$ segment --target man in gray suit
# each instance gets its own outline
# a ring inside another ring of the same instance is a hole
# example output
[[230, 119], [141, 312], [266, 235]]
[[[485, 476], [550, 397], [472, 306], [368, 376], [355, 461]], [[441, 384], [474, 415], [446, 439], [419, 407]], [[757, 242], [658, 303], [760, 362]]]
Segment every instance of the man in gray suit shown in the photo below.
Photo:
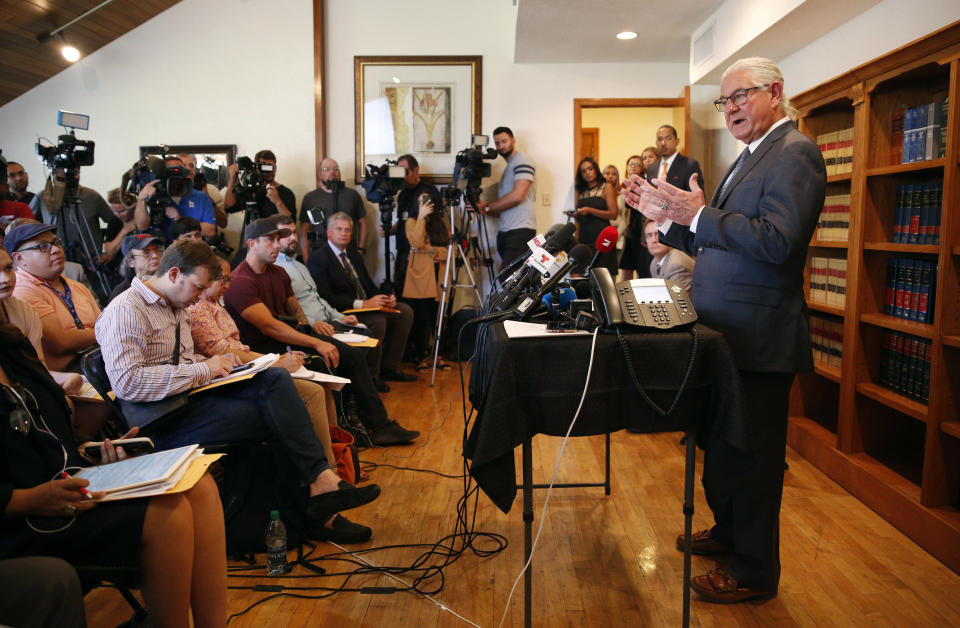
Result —
[[721, 83], [721, 97], [715, 102], [733, 136], [749, 146], [730, 169], [708, 205], [695, 177], [691, 177], [689, 193], [667, 183], [655, 188], [636, 177], [628, 186], [626, 201], [657, 223], [666, 243], [698, 256], [693, 278], [693, 301], [701, 322], [723, 333], [734, 355], [740, 374], [748, 451], [740, 451], [721, 439], [712, 439], [708, 444], [702, 482], [716, 525], [693, 536], [695, 554], [733, 556], [730, 565], [691, 579], [691, 587], [710, 602], [735, 602], [776, 595], [779, 579], [779, 512], [782, 495], [789, 394], [795, 373], [813, 370], [806, 307], [803, 292], [803, 269], [809, 244], [824, 202], [826, 179], [824, 161], [815, 143], [797, 130], [789, 116], [795, 115], [784, 94], [784, 81], [780, 70], [770, 59], [740, 59], [725, 71]]
[[695, 263], [693, 259], [683, 251], [669, 247], [660, 241], [660, 234], [656, 222], [647, 220], [644, 226], [644, 237], [646, 245], [653, 259], [650, 264], [650, 276], [675, 282], [679, 284], [689, 293], [691, 289], [692, 279]]

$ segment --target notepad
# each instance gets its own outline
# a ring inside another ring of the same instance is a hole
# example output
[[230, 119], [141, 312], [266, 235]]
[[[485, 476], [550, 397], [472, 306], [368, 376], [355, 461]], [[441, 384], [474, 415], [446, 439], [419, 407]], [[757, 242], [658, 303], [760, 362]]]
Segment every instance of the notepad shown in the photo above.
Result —
[[91, 492], [104, 492], [108, 494], [124, 492], [143, 487], [164, 483], [183, 475], [193, 457], [203, 452], [194, 444], [171, 450], [158, 452], [113, 463], [85, 468], [73, 476], [86, 479], [90, 482], [86, 489]]
[[302, 365], [299, 370], [291, 374], [292, 378], [305, 379], [324, 384], [333, 390], [338, 391], [351, 382], [350, 379], [306, 369]]

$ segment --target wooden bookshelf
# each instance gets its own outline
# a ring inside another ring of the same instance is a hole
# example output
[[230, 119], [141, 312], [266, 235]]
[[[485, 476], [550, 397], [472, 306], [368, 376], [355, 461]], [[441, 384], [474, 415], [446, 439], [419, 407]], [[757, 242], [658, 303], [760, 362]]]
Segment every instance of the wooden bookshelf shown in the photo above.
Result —
[[[812, 137], [854, 127], [853, 172], [828, 177], [827, 194], [850, 194], [850, 227], [847, 242], [811, 241], [804, 283], [809, 295], [811, 257], [847, 258], [845, 307], [808, 302], [809, 310], [842, 317], [843, 335], [840, 369], [818, 362], [812, 374], [799, 375], [792, 391], [788, 442], [793, 448], [950, 567], [960, 573], [960, 293], [960, 113], [960, 21], [869, 62], [791, 99], [800, 112], [799, 129]], [[931, 325], [884, 314], [887, 262], [899, 257], [937, 264], [936, 283], [930, 292], [934, 307]], [[880, 346], [888, 330], [919, 337], [928, 341], [929, 394], [925, 403], [881, 386], [881, 355], [890, 349]], [[893, 243], [900, 185], [943, 184], [938, 245]], [[945, 124], [945, 154], [934, 159], [902, 164], [902, 138], [893, 132], [905, 109], [945, 100], [949, 102]]]

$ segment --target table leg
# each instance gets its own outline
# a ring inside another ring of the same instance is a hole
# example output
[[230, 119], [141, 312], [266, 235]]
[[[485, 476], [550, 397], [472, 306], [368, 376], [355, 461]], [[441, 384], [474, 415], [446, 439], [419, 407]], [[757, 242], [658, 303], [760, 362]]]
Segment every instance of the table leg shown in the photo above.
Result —
[[685, 476], [683, 510], [685, 521], [684, 526], [685, 534], [683, 574], [683, 593], [682, 624], [683, 628], [688, 628], [690, 623], [690, 589], [691, 567], [692, 531], [692, 519], [694, 512], [694, 493], [696, 446], [696, 436], [694, 431], [688, 429], [686, 436]]
[[[532, 464], [532, 439], [527, 439], [522, 445], [523, 507], [524, 535], [524, 564], [530, 559], [532, 548], [532, 525], [534, 517], [532, 498], [533, 491]], [[524, 626], [528, 628], [532, 625], [532, 576], [533, 568], [532, 563], [527, 568], [524, 575]]]

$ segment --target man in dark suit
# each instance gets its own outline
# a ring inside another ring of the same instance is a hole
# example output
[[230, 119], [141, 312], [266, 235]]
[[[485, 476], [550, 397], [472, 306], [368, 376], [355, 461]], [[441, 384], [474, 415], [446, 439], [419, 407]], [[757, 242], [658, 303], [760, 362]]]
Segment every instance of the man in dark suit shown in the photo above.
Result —
[[826, 180], [824, 161], [815, 143], [799, 131], [787, 115], [795, 113], [784, 95], [784, 81], [778, 67], [768, 59], [750, 58], [737, 61], [722, 75], [721, 96], [715, 103], [734, 137], [748, 145], [707, 205], [696, 177], [691, 177], [689, 193], [665, 182], [657, 189], [635, 178], [626, 192], [626, 201], [657, 223], [665, 241], [697, 257], [693, 280], [693, 302], [701, 321], [723, 333], [734, 355], [740, 373], [747, 451], [739, 451], [721, 438], [709, 440], [706, 450], [703, 485], [716, 525], [693, 535], [693, 546], [696, 554], [733, 556], [729, 566], [692, 579], [690, 586], [709, 602], [734, 602], [776, 595], [780, 573], [779, 550], [779, 512], [782, 495], [789, 395], [795, 373], [813, 370], [807, 315], [803, 291], [803, 271], [808, 246], [824, 201]]
[[409, 305], [398, 302], [395, 295], [385, 295], [378, 290], [369, 276], [359, 253], [349, 245], [352, 235], [353, 221], [349, 215], [338, 211], [327, 219], [327, 240], [326, 245], [314, 250], [308, 260], [308, 268], [316, 284], [319, 295], [340, 311], [365, 308], [389, 308], [396, 312], [375, 311], [357, 312], [356, 316], [382, 344], [382, 351], [374, 354], [378, 359], [371, 367], [379, 388], [389, 390], [382, 382], [386, 381], [415, 382], [417, 377], [400, 371], [399, 366], [413, 320], [413, 312]]
[[661, 157], [647, 168], [648, 180], [658, 179], [667, 182], [680, 189], [690, 191], [689, 182], [692, 175], [696, 174], [699, 186], [703, 189], [703, 177], [698, 161], [680, 154], [677, 149], [679, 141], [676, 129], [670, 125], [663, 125], [657, 129], [656, 146]]

